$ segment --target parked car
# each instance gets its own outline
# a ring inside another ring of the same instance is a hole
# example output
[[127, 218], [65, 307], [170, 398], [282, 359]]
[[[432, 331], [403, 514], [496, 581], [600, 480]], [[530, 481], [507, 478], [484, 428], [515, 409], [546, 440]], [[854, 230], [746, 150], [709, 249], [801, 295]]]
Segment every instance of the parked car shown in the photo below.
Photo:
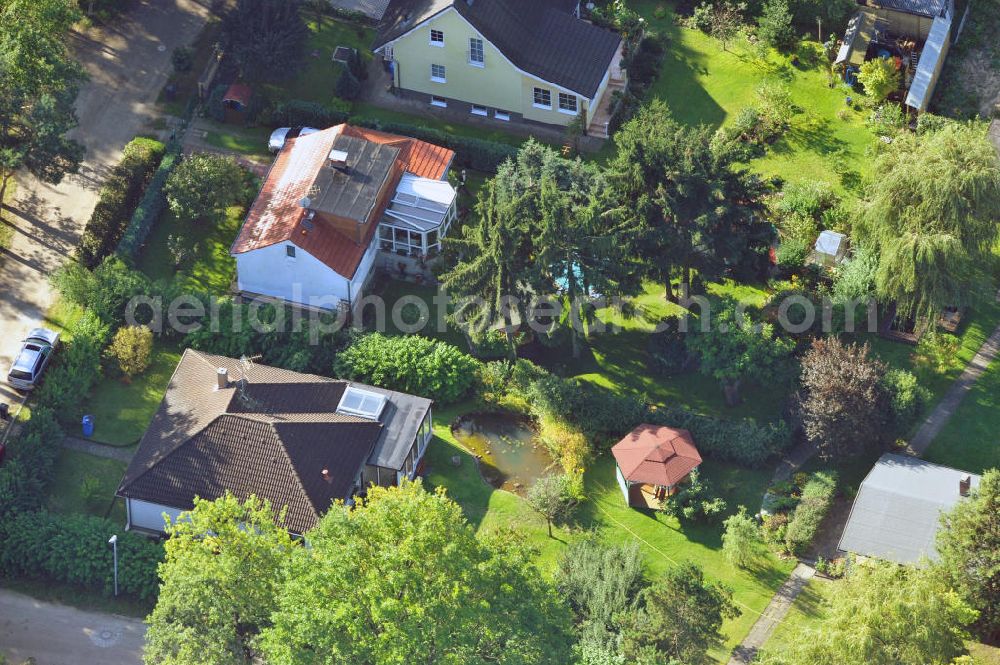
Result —
[[43, 328], [36, 328], [31, 331], [23, 342], [21, 348], [12, 365], [7, 377], [8, 383], [16, 389], [24, 391], [32, 390], [38, 383], [58, 345], [60, 333]]
[[318, 129], [310, 127], [283, 127], [273, 131], [269, 140], [268, 147], [271, 152], [278, 152], [283, 148], [287, 140], [301, 136], [305, 136], [319, 131]]

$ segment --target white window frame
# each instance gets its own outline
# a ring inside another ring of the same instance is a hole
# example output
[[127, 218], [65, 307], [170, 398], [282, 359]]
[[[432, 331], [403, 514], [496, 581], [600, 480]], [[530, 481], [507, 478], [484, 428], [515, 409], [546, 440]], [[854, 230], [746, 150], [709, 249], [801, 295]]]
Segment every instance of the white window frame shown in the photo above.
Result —
[[[483, 39], [475, 37], [470, 37], [469, 41], [468, 62], [471, 66], [483, 68], [485, 67], [485, 48]], [[478, 52], [481, 58], [480, 60], [475, 60], [473, 56], [476, 50], [473, 46], [478, 42]]]
[[[438, 83], [447, 83], [447, 73], [446, 66], [439, 64], [431, 64], [431, 81]], [[435, 68], [440, 68], [444, 76], [439, 76], [435, 75]]]
[[445, 98], [431, 95], [430, 105], [441, 108], [447, 108], [448, 106], [447, 100]]
[[[579, 100], [577, 96], [572, 94], [559, 92], [558, 95], [559, 112], [564, 114], [573, 115], [577, 115], [579, 112]], [[564, 99], [572, 99], [574, 105], [572, 110], [563, 108], [563, 103]]]
[[[539, 87], [533, 87], [533, 106], [540, 109], [551, 110], [552, 106], [551, 90]], [[548, 99], [548, 105], [537, 102], [538, 92], [545, 93], [541, 96], [547, 95]]]
[[489, 113], [489, 109], [484, 106], [473, 104], [470, 109], [470, 114], [479, 116], [484, 117], [488, 117]]
[[510, 115], [508, 112], [496, 110], [494, 114], [495, 119], [500, 121], [509, 122], [510, 120]]
[[[445, 46], [444, 37], [444, 32], [441, 30], [431, 28], [429, 36], [429, 45], [431, 46], [443, 48]], [[440, 35], [440, 40], [434, 40], [435, 34]]]

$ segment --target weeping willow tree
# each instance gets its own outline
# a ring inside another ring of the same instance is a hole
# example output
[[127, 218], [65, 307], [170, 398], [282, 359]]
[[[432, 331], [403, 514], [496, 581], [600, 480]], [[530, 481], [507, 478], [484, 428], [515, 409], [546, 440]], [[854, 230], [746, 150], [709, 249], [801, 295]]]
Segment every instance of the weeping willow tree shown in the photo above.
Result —
[[983, 269], [997, 243], [1000, 215], [1000, 163], [981, 126], [953, 124], [930, 134], [900, 136], [875, 159], [856, 227], [858, 242], [875, 250], [879, 256], [875, 276], [876, 295], [884, 302], [894, 302], [901, 313], [908, 315], [931, 315], [946, 307], [966, 304], [991, 278]]

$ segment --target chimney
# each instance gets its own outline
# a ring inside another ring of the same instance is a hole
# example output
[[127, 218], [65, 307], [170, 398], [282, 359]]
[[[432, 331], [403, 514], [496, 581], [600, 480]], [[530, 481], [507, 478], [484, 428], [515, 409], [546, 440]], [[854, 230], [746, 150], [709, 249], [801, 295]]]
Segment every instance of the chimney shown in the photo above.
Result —
[[328, 483], [332, 482], [332, 476], [328, 468], [324, 468], [321, 473], [323, 480]]
[[216, 389], [220, 390], [228, 388], [229, 384], [228, 370], [223, 367], [217, 368], [217, 385]]
[[334, 149], [329, 153], [328, 160], [329, 166], [343, 172], [347, 172], [348, 168], [347, 160], [349, 155], [346, 151]]
[[968, 496], [971, 488], [971, 478], [970, 474], [966, 473], [961, 476], [959, 483], [959, 492], [961, 496]]

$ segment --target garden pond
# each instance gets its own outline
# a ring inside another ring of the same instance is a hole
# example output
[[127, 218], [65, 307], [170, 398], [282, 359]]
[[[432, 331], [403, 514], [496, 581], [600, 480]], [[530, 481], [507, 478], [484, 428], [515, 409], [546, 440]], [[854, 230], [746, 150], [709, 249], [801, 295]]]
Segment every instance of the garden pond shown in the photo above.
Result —
[[518, 415], [501, 413], [472, 413], [459, 418], [452, 427], [452, 432], [459, 443], [479, 458], [480, 472], [484, 480], [494, 487], [522, 494], [539, 477], [545, 474], [554, 462], [528, 421]]

